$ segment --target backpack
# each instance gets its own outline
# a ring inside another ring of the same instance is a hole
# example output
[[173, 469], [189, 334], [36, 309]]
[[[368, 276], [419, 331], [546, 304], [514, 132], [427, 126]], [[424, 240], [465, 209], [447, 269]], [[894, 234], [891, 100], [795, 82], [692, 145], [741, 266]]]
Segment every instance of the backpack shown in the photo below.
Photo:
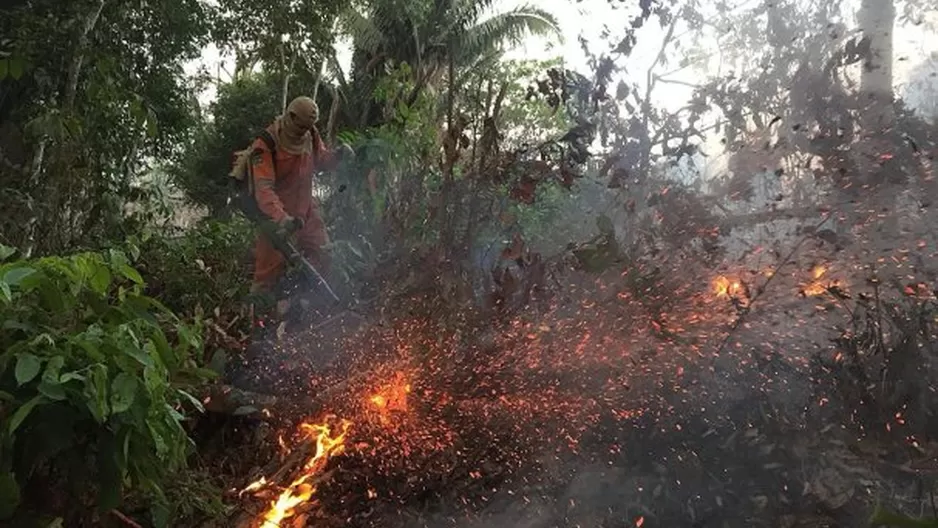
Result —
[[[261, 151], [259, 148], [252, 148], [253, 143], [245, 149], [234, 153], [235, 159], [232, 169], [229, 173], [230, 183], [233, 189], [229, 197], [229, 203], [233, 202], [248, 218], [255, 221], [265, 219], [265, 215], [261, 212], [256, 200], [252, 168], [254, 156], [260, 155]], [[264, 129], [254, 138], [260, 138], [271, 153], [275, 174], [276, 172], [276, 142], [268, 130]]]

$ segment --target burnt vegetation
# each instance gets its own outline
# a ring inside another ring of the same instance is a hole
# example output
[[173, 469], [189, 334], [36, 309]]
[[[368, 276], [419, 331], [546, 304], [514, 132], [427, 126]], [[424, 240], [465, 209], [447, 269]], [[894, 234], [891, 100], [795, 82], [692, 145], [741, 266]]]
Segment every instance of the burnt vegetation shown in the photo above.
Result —
[[[575, 2], [559, 10], [482, 1], [393, 2], [185, 1], [55, 3], [31, 0], [0, 8], [0, 390], [0, 524], [13, 526], [462, 527], [704, 527], [935, 526], [938, 462], [938, 308], [935, 51], [925, 55], [938, 6], [930, 0], [726, 3], [697, 1]], [[335, 307], [310, 287], [308, 310], [281, 320], [258, 317], [268, 307], [249, 292], [255, 227], [230, 205], [225, 174], [235, 153], [299, 94], [315, 98], [321, 111], [318, 126], [327, 145], [352, 147], [336, 171], [314, 176], [334, 263], [327, 279], [342, 299]], [[558, 40], [567, 39], [554, 58], [510, 60], [516, 44]], [[576, 5], [600, 17], [570, 38]], [[224, 52], [223, 65], [206, 64], [206, 48]]]

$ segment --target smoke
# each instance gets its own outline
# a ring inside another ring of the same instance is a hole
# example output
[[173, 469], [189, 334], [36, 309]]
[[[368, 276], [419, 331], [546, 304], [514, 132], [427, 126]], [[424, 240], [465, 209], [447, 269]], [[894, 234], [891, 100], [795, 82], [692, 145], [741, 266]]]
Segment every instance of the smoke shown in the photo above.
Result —
[[[782, 2], [773, 16], [773, 46], [759, 42], [762, 17], [743, 17], [735, 55], [760, 54], [767, 67], [751, 69], [743, 81], [721, 78], [704, 83], [689, 102], [698, 117], [669, 116], [668, 108], [653, 108], [660, 120], [637, 125], [635, 116], [608, 116], [619, 127], [616, 150], [637, 149], [634, 133], [673, 138], [620, 167], [621, 181], [590, 173], [529, 236], [528, 249], [545, 257], [548, 277], [524, 309], [475, 319], [437, 298], [427, 307], [412, 298], [397, 300], [387, 317], [331, 338], [305, 336], [306, 341], [338, 339], [354, 356], [346, 369], [368, 371], [375, 379], [404, 372], [412, 385], [406, 409], [385, 422], [372, 422], [360, 409], [376, 389], [369, 378], [330, 401], [330, 410], [355, 421], [350, 436], [364, 445], [336, 458], [334, 479], [320, 491], [324, 511], [350, 526], [499, 527], [599, 526], [734, 526], [860, 525], [874, 500], [882, 498], [910, 511], [924, 504], [925, 495], [912, 493], [915, 479], [878, 468], [935, 454], [929, 441], [936, 414], [928, 396], [933, 389], [935, 268], [938, 216], [926, 203], [934, 199], [934, 167], [899, 137], [885, 138], [872, 158], [851, 162], [856, 104], [845, 85], [815, 71], [844, 44], [840, 35], [822, 49], [815, 38], [827, 39], [825, 13], [804, 12], [798, 3]], [[349, 200], [331, 195], [338, 240], [350, 240], [354, 232], [376, 233]], [[474, 272], [489, 274], [510, 240], [498, 233], [470, 251]], [[867, 165], [910, 176], [906, 187], [875, 187], [856, 175]], [[914, 115], [900, 115], [897, 127], [915, 132], [919, 151], [934, 149], [934, 138]], [[725, 150], [708, 159], [696, 150], [715, 137], [725, 139]], [[718, 124], [696, 145], [687, 144], [705, 117]], [[795, 40], [790, 29], [803, 23], [823, 26], [804, 40]]]

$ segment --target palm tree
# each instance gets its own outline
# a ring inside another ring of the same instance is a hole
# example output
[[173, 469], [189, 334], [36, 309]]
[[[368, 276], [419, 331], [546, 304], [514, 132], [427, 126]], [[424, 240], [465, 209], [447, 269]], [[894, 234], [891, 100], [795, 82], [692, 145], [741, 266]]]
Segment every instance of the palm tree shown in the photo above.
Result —
[[375, 0], [363, 10], [352, 8], [343, 13], [341, 26], [353, 40], [353, 53], [350, 96], [362, 106], [359, 125], [368, 125], [380, 120], [380, 108], [373, 104], [372, 93], [386, 65], [406, 63], [412, 68], [414, 86], [405, 99], [409, 106], [428, 86], [439, 86], [443, 79], [497, 56], [508, 45], [518, 44], [529, 35], [547, 36], [560, 34], [557, 19], [547, 11], [528, 5], [501, 12], [493, 12], [494, 0], [427, 0], [415, 3], [407, 3], [400, 0]]

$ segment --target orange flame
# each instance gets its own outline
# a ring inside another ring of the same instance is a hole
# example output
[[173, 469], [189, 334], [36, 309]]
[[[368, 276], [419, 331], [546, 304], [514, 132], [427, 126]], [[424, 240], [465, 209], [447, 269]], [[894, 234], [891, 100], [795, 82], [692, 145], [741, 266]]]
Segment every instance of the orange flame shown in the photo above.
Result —
[[713, 288], [715, 296], [719, 298], [727, 297], [727, 298], [740, 296], [743, 292], [743, 288], [741, 283], [735, 279], [730, 279], [722, 275], [720, 275], [713, 280]]
[[349, 420], [341, 420], [338, 434], [332, 436], [333, 431], [327, 422], [316, 424], [303, 423], [299, 426], [305, 438], [315, 438], [316, 446], [314, 455], [305, 463], [301, 473], [277, 499], [263, 515], [261, 525], [265, 528], [279, 528], [282, 521], [294, 515], [296, 507], [309, 501], [316, 490], [315, 486], [309, 482], [312, 477], [321, 471], [330, 457], [340, 454], [345, 448], [344, 442], [351, 424]]

